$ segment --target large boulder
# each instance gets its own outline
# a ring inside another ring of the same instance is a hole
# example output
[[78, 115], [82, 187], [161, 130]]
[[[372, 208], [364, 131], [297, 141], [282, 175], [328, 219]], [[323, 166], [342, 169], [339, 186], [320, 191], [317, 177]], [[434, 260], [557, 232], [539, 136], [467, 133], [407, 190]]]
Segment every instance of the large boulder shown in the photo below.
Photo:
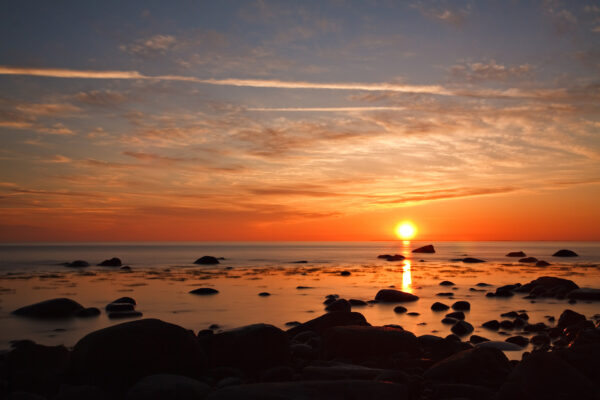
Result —
[[518, 251], [514, 252], [509, 252], [507, 255], [506, 253], [506, 257], [514, 257], [519, 258], [526, 257], [526, 254], [522, 251]]
[[543, 352], [533, 352], [517, 365], [501, 388], [498, 395], [498, 400], [527, 399], [560, 399], [597, 400], [600, 393], [591, 381], [555, 354]]
[[382, 302], [392, 303], [403, 302], [408, 302], [415, 301], [419, 299], [419, 297], [415, 295], [401, 291], [393, 289], [382, 289], [376, 294], [375, 300]]
[[370, 326], [370, 325], [362, 314], [357, 312], [331, 312], [296, 326], [288, 330], [287, 333], [291, 338], [302, 332], [309, 331], [313, 331], [320, 335], [327, 329], [333, 327], [338, 326], [355, 325]]
[[435, 253], [435, 250], [433, 245], [426, 245], [413, 250], [411, 251], [414, 253]]
[[589, 300], [596, 301], [600, 300], [600, 289], [580, 288], [581, 289], [576, 289], [569, 292], [567, 296], [569, 299], [576, 300]]
[[419, 355], [420, 350], [416, 336], [412, 333], [399, 328], [389, 327], [359, 326], [339, 326], [327, 330], [323, 336], [323, 354], [326, 359], [332, 359], [337, 358], [349, 360], [356, 362], [383, 357], [387, 357], [395, 353], [406, 353], [412, 355]]
[[139, 381], [128, 391], [126, 400], [161, 400], [165, 399], [188, 400], [199, 400], [204, 399], [211, 390], [210, 386], [195, 379], [183, 376], [166, 374], [149, 375], [143, 378]]
[[586, 317], [583, 315], [569, 309], [565, 309], [561, 314], [558, 321], [557, 326], [561, 330], [569, 326], [577, 324], [586, 321]]
[[207, 366], [207, 359], [205, 353], [193, 332], [176, 325], [156, 319], [143, 319], [112, 326], [90, 333], [77, 342], [73, 350], [70, 372], [75, 382], [103, 387], [113, 390], [123, 390], [145, 376], [163, 373], [199, 377]]
[[206, 399], [211, 400], [317, 400], [382, 399], [409, 400], [409, 389], [404, 385], [374, 381], [352, 380], [338, 380], [336, 381], [307, 381], [249, 384], [226, 387], [212, 392]]
[[212, 366], [217, 367], [233, 367], [241, 369], [248, 373], [253, 374], [271, 367], [285, 364], [290, 360], [289, 339], [285, 332], [278, 328], [267, 324], [254, 324], [216, 334], [209, 337], [209, 353]]
[[471, 384], [484, 386], [497, 387], [502, 383], [511, 371], [510, 362], [503, 352], [494, 348], [478, 347], [460, 352], [440, 361], [429, 368], [423, 376], [427, 379], [451, 383], [464, 384]]
[[27, 317], [44, 319], [67, 318], [75, 316], [79, 312], [85, 309], [83, 306], [75, 301], [67, 298], [56, 298], [25, 306], [13, 311], [12, 314]]
[[520, 292], [529, 293], [534, 296], [553, 297], [563, 297], [572, 291], [580, 287], [571, 280], [556, 277], [542, 276], [516, 289], [515, 292]]
[[105, 260], [98, 264], [98, 266], [117, 267], [121, 267], [122, 265], [122, 263], [120, 259], [116, 257], [113, 257], [113, 258]]
[[213, 256], [202, 256], [195, 261], [194, 264], [205, 265], [215, 265], [220, 263], [218, 258], [217, 258]]
[[571, 250], [565, 249], [561, 249], [553, 254], [554, 257], [577, 257], [578, 255], [578, 254]]
[[30, 392], [50, 397], [56, 393], [65, 374], [68, 368], [70, 355], [68, 350], [63, 346], [45, 346], [37, 344], [31, 341], [20, 341], [15, 344], [15, 348], [6, 355], [7, 382], [11, 390], [16, 392], [21, 391]]
[[64, 263], [63, 265], [67, 266], [65, 267], [76, 268], [81, 268], [90, 266], [90, 265], [87, 261], [83, 260], [73, 260], [75, 261]]

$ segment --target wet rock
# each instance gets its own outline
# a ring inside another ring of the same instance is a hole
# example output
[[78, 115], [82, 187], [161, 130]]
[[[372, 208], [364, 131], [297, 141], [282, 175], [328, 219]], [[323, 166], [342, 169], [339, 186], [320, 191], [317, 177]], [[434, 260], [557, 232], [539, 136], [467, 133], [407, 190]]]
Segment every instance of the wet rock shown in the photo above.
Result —
[[500, 297], [510, 297], [514, 295], [513, 291], [520, 288], [522, 286], [519, 284], [512, 284], [508, 285], [505, 285], [497, 288], [495, 292], [495, 296]]
[[122, 263], [120, 259], [115, 257], [110, 259], [105, 260], [98, 264], [98, 266], [115, 267], [121, 267], [122, 265]]
[[546, 331], [549, 327], [545, 324], [540, 322], [541, 323], [529, 324], [525, 325], [522, 329], [526, 332], [539, 332]]
[[219, 291], [213, 288], [198, 288], [189, 292], [190, 294], [201, 295], [210, 295], [217, 294], [220, 292]]
[[550, 337], [546, 334], [539, 334], [534, 336], [530, 339], [530, 343], [534, 345], [535, 346], [540, 346], [549, 345], [551, 341]]
[[453, 309], [457, 311], [465, 311], [470, 310], [470, 303], [466, 301], [457, 301], [451, 306], [452, 308]]
[[443, 297], [450, 297], [454, 296], [454, 293], [452, 292], [439, 292], [441, 293], [437, 293], [436, 296]]
[[457, 320], [463, 320], [465, 319], [465, 315], [464, 312], [460, 311], [456, 311], [445, 315], [447, 316], [445, 317], [452, 318], [453, 318]]
[[553, 254], [553, 257], [577, 257], [578, 255], [578, 254], [571, 250], [565, 249], [561, 249]]
[[387, 261], [401, 261], [405, 259], [406, 258], [402, 255], [398, 254], [391, 255], [387, 254], [382, 254], [384, 255], [380, 255], [376, 258], [383, 259], [384, 259]]
[[421, 314], [417, 312], [408, 312], [407, 315], [414, 316], [418, 316]]
[[471, 384], [483, 386], [497, 386], [501, 384], [511, 371], [510, 363], [506, 356], [501, 351], [494, 348], [482, 347], [477, 347], [460, 352], [450, 357], [435, 364], [425, 372], [424, 377], [429, 380], [465, 384]]
[[329, 312], [350, 312], [351, 310], [351, 304], [345, 299], [338, 299], [326, 306], [325, 310]]
[[9, 352], [6, 356], [6, 367], [8, 372], [7, 377], [8, 384], [12, 391], [18, 392], [19, 391], [30, 392], [50, 397], [54, 395], [58, 390], [62, 378], [67, 370], [69, 363], [69, 351], [63, 346], [45, 346], [37, 344], [31, 341], [20, 341], [14, 345], [14, 349]]
[[136, 383], [127, 393], [126, 400], [157, 400], [166, 399], [189, 400], [196, 400], [205, 398], [211, 390], [210, 386], [197, 380], [185, 376], [166, 374], [158, 374], [145, 377]]
[[74, 268], [81, 268], [90, 266], [90, 265], [87, 261], [81, 260], [77, 260], [67, 263], [63, 264], [67, 267]]
[[485, 283], [482, 282], [478, 283], [474, 286], [481, 287], [487, 287], [492, 286], [492, 285]]
[[537, 258], [533, 257], [526, 257], [519, 259], [520, 264], [521, 263], [536, 263], [538, 261]]
[[517, 336], [513, 336], [506, 339], [505, 341], [511, 343], [515, 344], [521, 347], [525, 347], [526, 346], [529, 344], [529, 339], [525, 337], [518, 335]]
[[503, 351], [521, 351], [522, 347], [515, 344], [514, 343], [498, 341], [489, 341], [485, 342], [477, 343], [476, 347], [491, 348], [492, 348]]
[[287, 400], [335, 400], [358, 399], [385, 399], [408, 400], [409, 396], [408, 388], [404, 385], [381, 382], [360, 380], [337, 380], [333, 381], [309, 381], [266, 383], [250, 384], [227, 387], [214, 391], [208, 396], [206, 400], [264, 400], [268, 399]]
[[563, 295], [579, 288], [573, 281], [561, 278], [544, 276], [536, 279], [520, 287], [517, 291], [520, 292], [530, 293], [531, 295], [538, 296], [554, 297], [562, 293]]
[[595, 289], [579, 288], [581, 289], [576, 289], [568, 293], [568, 298], [572, 300], [583, 300], [600, 301], [600, 289]]
[[498, 330], [500, 327], [500, 323], [496, 320], [491, 320], [482, 324], [483, 327], [492, 330]]
[[323, 339], [324, 358], [329, 359], [336, 358], [347, 359], [357, 362], [379, 357], [386, 357], [393, 353], [402, 352], [414, 355], [418, 354], [417, 340], [415, 335], [400, 328], [361, 326], [341, 326], [328, 329], [324, 334]]
[[201, 375], [207, 364], [207, 358], [200, 344], [193, 332], [178, 326], [155, 319], [143, 319], [112, 326], [90, 333], [77, 342], [72, 352], [70, 368], [71, 376], [74, 382], [119, 390], [128, 387], [144, 376], [163, 373], [197, 377]]
[[350, 276], [351, 274], [351, 272], [349, 271], [341, 271], [340, 274], [340, 276]]
[[217, 258], [213, 256], [202, 256], [195, 261], [194, 264], [205, 265], [215, 265], [220, 263], [218, 258]]
[[254, 324], [216, 334], [211, 337], [209, 352], [212, 365], [238, 368], [250, 374], [269, 368], [287, 363], [290, 359], [289, 340], [285, 332], [274, 326], [265, 324]]
[[13, 311], [12, 314], [20, 316], [43, 319], [56, 319], [72, 317], [85, 308], [82, 305], [68, 298], [55, 298], [23, 307]]
[[539, 267], [544, 267], [552, 265], [548, 262], [544, 260], [540, 260], [536, 262], [536, 266]]
[[129, 272], [133, 270], [132, 269], [131, 267], [126, 265], [127, 266], [123, 266], [119, 269], [125, 272]]
[[433, 245], [426, 245], [413, 250], [412, 249], [412, 253], [435, 253], [435, 250]]
[[110, 302], [113, 303], [126, 303], [134, 305], [137, 305], [136, 300], [130, 297], [122, 297]]
[[439, 285], [444, 286], [454, 286], [455, 284], [453, 282], [449, 281], [443, 281], [439, 283]]
[[513, 319], [518, 317], [520, 315], [515, 311], [511, 311], [509, 312], [503, 313], [502, 312], [501, 317], [509, 318], [513, 318]]
[[456, 324], [459, 320], [458, 320], [454, 318], [446, 317], [441, 320], [442, 325], [443, 324], [448, 325], [452, 325]]
[[101, 312], [98, 308], [94, 307], [88, 307], [90, 308], [85, 308], [77, 312], [76, 312], [75, 316], [78, 317], [84, 318], [97, 316], [101, 314]]
[[501, 322], [500, 320], [499, 326], [501, 329], [508, 330], [514, 329], [514, 322], [510, 320], [502, 320]]
[[515, 252], [509, 252], [507, 255], [506, 253], [506, 257], [526, 257], [526, 254], [522, 251], [519, 251]]
[[408, 309], [402, 306], [397, 306], [394, 308], [394, 312], [399, 314], [406, 313]]
[[464, 263], [482, 263], [486, 262], [485, 260], [469, 257], [465, 257], [467, 258], [463, 258], [462, 261]]
[[569, 309], [565, 309], [562, 313], [559, 318], [557, 325], [558, 329], [563, 329], [581, 322], [586, 321], [586, 317], [583, 315]]
[[490, 341], [490, 340], [484, 337], [482, 337], [478, 335], [472, 335], [469, 340], [470, 343], [475, 344], [486, 342]]
[[257, 296], [263, 297], [267, 297], [271, 295], [269, 292], [261, 292], [257, 294], [259, 295]]
[[299, 290], [314, 289], [314, 287], [308, 286], [297, 286], [296, 289]]
[[470, 333], [474, 330], [473, 326], [469, 323], [465, 321], [459, 321], [454, 325], [452, 326], [451, 331], [455, 334], [459, 336], [463, 336]]
[[399, 302], [408, 302], [415, 301], [419, 299], [419, 297], [410, 293], [403, 292], [398, 290], [390, 289], [382, 289], [376, 294], [375, 300], [382, 302], [396, 303]]
[[288, 330], [287, 333], [291, 338], [302, 332], [309, 331], [313, 331], [320, 335], [327, 329], [335, 326], [358, 325], [369, 326], [369, 325], [364, 316], [357, 312], [335, 312], [331, 313], [328, 313], [299, 325]]
[[134, 305], [129, 303], [111, 303], [107, 305], [106, 305], [105, 309], [107, 312], [124, 311], [134, 311]]
[[449, 309], [450, 307], [447, 305], [440, 302], [436, 302], [431, 306], [431, 310], [436, 311], [444, 311]]
[[108, 313], [108, 318], [111, 319], [120, 319], [135, 318], [139, 318], [143, 316], [143, 313], [138, 311], [132, 310], [128, 310], [130, 311], [116, 311]]
[[369, 305], [365, 301], [357, 299], [349, 299], [348, 302], [349, 302], [351, 306], [365, 306]]
[[534, 352], [522, 360], [511, 373], [501, 388], [498, 395], [498, 400], [511, 399], [529, 399], [533, 398], [544, 399], [597, 399], [598, 392], [591, 381], [553, 353], [539, 352]]

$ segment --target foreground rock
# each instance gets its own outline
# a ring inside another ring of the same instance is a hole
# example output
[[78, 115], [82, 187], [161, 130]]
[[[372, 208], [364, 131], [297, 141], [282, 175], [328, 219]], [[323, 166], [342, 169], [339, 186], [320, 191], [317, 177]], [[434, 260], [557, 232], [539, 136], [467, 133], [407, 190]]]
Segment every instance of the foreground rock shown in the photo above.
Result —
[[12, 314], [20, 316], [43, 319], [54, 319], [67, 318], [75, 316], [85, 308], [82, 305], [73, 300], [66, 298], [55, 298], [23, 307], [13, 311]]
[[342, 380], [338, 381], [308, 381], [273, 383], [264, 383], [232, 386], [215, 391], [208, 396], [206, 400], [236, 400], [240, 399], [251, 400], [336, 400], [359, 399], [385, 399], [406, 400], [410, 399], [408, 388], [404, 385], [372, 381], [354, 380]]
[[76, 343], [72, 353], [70, 373], [74, 382], [102, 387], [112, 390], [123, 390], [145, 376], [163, 373], [181, 375], [196, 378], [200, 376], [207, 364], [207, 356], [193, 333], [181, 327], [155, 319], [143, 319], [112, 326], [90, 333]]
[[220, 263], [218, 258], [217, 258], [213, 256], [202, 256], [195, 261], [194, 264], [205, 265], [215, 265]]
[[382, 289], [376, 294], [375, 300], [382, 302], [390, 303], [407, 302], [415, 301], [419, 299], [419, 297], [410, 293], [403, 292], [398, 290], [390, 289]]
[[435, 253], [435, 250], [433, 245], [426, 245], [413, 250], [412, 249], [412, 253]]
[[211, 390], [210, 386], [195, 379], [183, 376], [166, 374], [160, 374], [156, 375], [151, 375], [141, 379], [128, 391], [126, 400], [157, 400], [164, 399], [193, 400], [204, 399]]
[[288, 337], [293, 337], [303, 332], [312, 331], [320, 335], [322, 335], [326, 329], [337, 326], [357, 325], [360, 326], [370, 326], [370, 325], [362, 314], [357, 312], [331, 312], [333, 313], [328, 313], [287, 330]]
[[577, 257], [578, 255], [578, 254], [571, 250], [565, 249], [561, 249], [553, 254], [553, 257]]
[[399, 328], [385, 327], [359, 326], [344, 326], [331, 328], [324, 333], [323, 338], [323, 350], [325, 359], [332, 359], [337, 358], [357, 362], [384, 357], [388, 357], [392, 354], [401, 352], [415, 356], [419, 354], [419, 349], [416, 336], [412, 333]]
[[115, 257], [110, 259], [105, 260], [98, 264], [98, 266], [117, 267], [121, 267], [122, 265], [122, 263], [120, 259]]
[[568, 293], [568, 298], [575, 300], [585, 300], [600, 301], [600, 289], [593, 289], [579, 288], [581, 289], [576, 289]]

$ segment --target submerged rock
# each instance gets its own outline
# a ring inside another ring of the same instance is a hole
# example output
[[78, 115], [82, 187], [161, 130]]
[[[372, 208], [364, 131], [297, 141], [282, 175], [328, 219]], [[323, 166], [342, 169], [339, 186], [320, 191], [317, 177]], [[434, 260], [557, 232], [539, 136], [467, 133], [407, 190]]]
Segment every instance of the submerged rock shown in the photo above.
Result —
[[526, 257], [526, 254], [522, 251], [517, 251], [515, 252], [508, 252], [510, 253], [506, 254], [506, 257], [517, 257], [521, 258], [522, 257]]
[[382, 255], [378, 255], [377, 259], [384, 259], [387, 261], [401, 261], [405, 259], [405, 258], [403, 255], [397, 254], [392, 255], [388, 254], [384, 254]]
[[509, 343], [512, 343], [518, 346], [522, 347], [526, 347], [529, 343], [529, 339], [525, 337], [518, 335], [517, 336], [513, 336], [506, 339], [505, 341]]
[[345, 299], [337, 299], [330, 304], [326, 306], [325, 310], [329, 312], [350, 312], [351, 310], [351, 304]]
[[460, 319], [457, 323], [452, 326], [451, 331], [455, 334], [459, 336], [463, 336], [470, 333], [474, 330], [473, 326], [469, 323], [465, 321], [461, 320]]
[[537, 263], [538, 261], [538, 259], [534, 257], [526, 257], [519, 259], [520, 264], [521, 263]]
[[470, 303], [466, 301], [457, 301], [451, 306], [452, 308], [453, 309], [457, 311], [465, 311], [470, 310]]
[[449, 281], [445, 280], [447, 281], [443, 281], [439, 283], [439, 285], [444, 286], [454, 286], [455, 284], [453, 282]]
[[205, 265], [215, 265], [220, 263], [218, 258], [217, 258], [213, 256], [202, 256], [195, 261], [194, 264]]
[[219, 291], [213, 288], [199, 288], [192, 290], [189, 292], [190, 294], [201, 295], [210, 295], [217, 294], [220, 292]]
[[578, 255], [578, 254], [571, 250], [565, 249], [561, 249], [553, 254], [553, 257], [577, 257]]
[[382, 289], [376, 294], [375, 300], [382, 302], [394, 303], [401, 302], [410, 302], [415, 301], [419, 299], [419, 297], [410, 293], [403, 292], [398, 290], [390, 289]]
[[449, 309], [450, 307], [447, 305], [440, 302], [436, 302], [431, 306], [431, 310], [436, 311], [444, 311]]
[[75, 316], [84, 318], [97, 316], [101, 314], [101, 312], [98, 308], [94, 307], [88, 307], [90, 308], [85, 308], [77, 312], [76, 312]]
[[400, 306], [396, 306], [393, 311], [396, 313], [400, 314], [405, 313], [408, 311], [406, 307]]
[[128, 311], [117, 311], [108, 313], [108, 318], [111, 319], [119, 319], [134, 318], [138, 318], [143, 316], [143, 313], [138, 311], [130, 310]]
[[536, 262], [536, 266], [539, 267], [544, 267], [552, 265], [550, 263], [543, 260], [540, 260]]
[[413, 250], [412, 249], [412, 253], [435, 253], [435, 250], [433, 245], [426, 245]]
[[19, 308], [11, 313], [20, 316], [43, 319], [64, 318], [72, 317], [85, 308], [82, 305], [68, 298], [55, 298]]
[[115, 257], [110, 259], [105, 260], [98, 264], [98, 266], [118, 267], [122, 267], [122, 263], [120, 259]]
[[486, 262], [485, 260], [469, 257], [467, 257], [460, 260], [464, 263], [482, 263]]

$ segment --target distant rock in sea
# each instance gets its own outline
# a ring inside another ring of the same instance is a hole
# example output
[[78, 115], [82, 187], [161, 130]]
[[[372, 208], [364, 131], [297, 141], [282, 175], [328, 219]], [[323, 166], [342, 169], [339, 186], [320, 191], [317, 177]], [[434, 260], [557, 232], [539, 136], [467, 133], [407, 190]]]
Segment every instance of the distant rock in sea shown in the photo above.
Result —
[[538, 261], [537, 258], [533, 257], [526, 257], [519, 259], [520, 264], [521, 263], [536, 263]]
[[526, 257], [526, 254], [522, 251], [518, 251], [514, 252], [509, 252], [507, 255], [506, 253], [506, 257], [520, 257], [518, 258]]
[[545, 267], [551, 265], [550, 263], [543, 260], [540, 260], [536, 262], [536, 266], [539, 267]]
[[194, 264], [205, 265], [215, 265], [220, 263], [218, 258], [217, 258], [213, 256], [202, 256], [195, 261]]
[[105, 260], [98, 264], [98, 266], [117, 267], [121, 267], [122, 265], [122, 263], [120, 259], [116, 257], [113, 257], [113, 258]]
[[25, 306], [13, 311], [12, 314], [20, 316], [44, 319], [55, 319], [66, 318], [76, 316], [76, 314], [85, 309], [82, 305], [73, 300], [66, 298], [56, 298]]
[[379, 259], [384, 259], [387, 261], [401, 261], [405, 259], [405, 258], [403, 255], [397, 254], [392, 255], [388, 254], [383, 254], [376, 257]]
[[199, 288], [192, 290], [189, 292], [190, 294], [201, 295], [210, 295], [217, 294], [220, 292], [219, 291], [213, 288]]
[[381, 289], [377, 294], [374, 299], [381, 302], [393, 303], [402, 302], [408, 302], [415, 301], [419, 299], [419, 297], [410, 293], [403, 292], [398, 290], [390, 289]]
[[413, 250], [412, 249], [412, 253], [435, 253], [435, 250], [433, 245], [426, 245]]
[[553, 257], [577, 257], [578, 255], [578, 254], [571, 250], [566, 249], [562, 249], [553, 254]]
[[86, 261], [82, 260], [76, 260], [71, 262], [62, 264], [66, 266], [67, 267], [74, 268], [78, 268], [87, 267], [91, 265]]

